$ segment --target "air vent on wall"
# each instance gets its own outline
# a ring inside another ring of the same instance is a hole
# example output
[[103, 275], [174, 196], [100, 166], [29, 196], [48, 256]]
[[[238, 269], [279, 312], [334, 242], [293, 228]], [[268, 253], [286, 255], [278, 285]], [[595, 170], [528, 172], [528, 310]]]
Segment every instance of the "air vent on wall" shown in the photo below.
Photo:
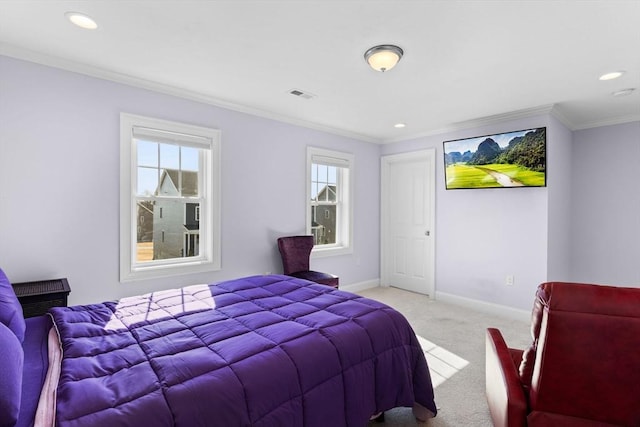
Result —
[[305, 99], [311, 99], [316, 97], [316, 95], [303, 91], [299, 89], [290, 89], [288, 93], [295, 96]]

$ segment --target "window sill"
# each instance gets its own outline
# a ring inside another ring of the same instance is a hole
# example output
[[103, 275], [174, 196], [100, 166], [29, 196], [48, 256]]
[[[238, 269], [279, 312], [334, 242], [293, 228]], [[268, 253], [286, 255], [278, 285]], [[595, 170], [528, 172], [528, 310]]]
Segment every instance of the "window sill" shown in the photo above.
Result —
[[169, 277], [174, 276], [221, 270], [220, 266], [213, 262], [209, 261], [201, 261], [199, 262], [193, 262], [169, 265], [157, 265], [146, 267], [138, 267], [130, 271], [122, 271], [120, 279], [122, 283], [140, 280], [152, 279]]
[[352, 247], [348, 246], [331, 246], [327, 245], [326, 247], [314, 247], [311, 253], [311, 258], [319, 258], [333, 256], [349, 254], [353, 253]]

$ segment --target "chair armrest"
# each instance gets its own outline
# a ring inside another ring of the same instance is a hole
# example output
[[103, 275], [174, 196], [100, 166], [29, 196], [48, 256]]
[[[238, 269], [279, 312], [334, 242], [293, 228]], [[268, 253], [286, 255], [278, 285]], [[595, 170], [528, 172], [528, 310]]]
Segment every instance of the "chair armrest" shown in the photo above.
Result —
[[524, 391], [519, 377], [517, 367], [513, 355], [519, 353], [508, 348], [499, 330], [490, 327], [486, 333], [486, 396], [494, 427], [526, 427], [527, 405]]

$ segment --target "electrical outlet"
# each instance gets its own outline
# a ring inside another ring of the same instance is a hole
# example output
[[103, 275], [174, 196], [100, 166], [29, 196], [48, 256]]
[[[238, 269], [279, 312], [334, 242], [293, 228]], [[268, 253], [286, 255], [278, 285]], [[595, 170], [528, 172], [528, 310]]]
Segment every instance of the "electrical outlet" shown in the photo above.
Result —
[[505, 279], [505, 284], [508, 286], [513, 286], [514, 284], [514, 276], [512, 275], [507, 275]]

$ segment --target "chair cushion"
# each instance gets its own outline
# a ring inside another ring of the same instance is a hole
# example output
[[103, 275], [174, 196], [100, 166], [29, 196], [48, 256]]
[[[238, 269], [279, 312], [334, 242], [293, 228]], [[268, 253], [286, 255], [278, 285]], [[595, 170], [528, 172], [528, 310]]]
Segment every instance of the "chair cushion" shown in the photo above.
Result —
[[13, 287], [5, 274], [0, 268], [0, 322], [10, 329], [21, 343], [24, 341], [25, 329], [26, 327], [21, 304], [19, 302], [16, 296]]
[[2, 367], [0, 370], [0, 427], [13, 427], [17, 421], [20, 409], [24, 355], [22, 347], [15, 334], [4, 324], [0, 323], [0, 349], [2, 349]]
[[327, 273], [320, 272], [308, 270], [306, 271], [300, 271], [289, 274], [290, 276], [299, 278], [311, 281], [316, 283], [328, 285], [337, 288], [338, 286], [338, 277], [334, 275]]

